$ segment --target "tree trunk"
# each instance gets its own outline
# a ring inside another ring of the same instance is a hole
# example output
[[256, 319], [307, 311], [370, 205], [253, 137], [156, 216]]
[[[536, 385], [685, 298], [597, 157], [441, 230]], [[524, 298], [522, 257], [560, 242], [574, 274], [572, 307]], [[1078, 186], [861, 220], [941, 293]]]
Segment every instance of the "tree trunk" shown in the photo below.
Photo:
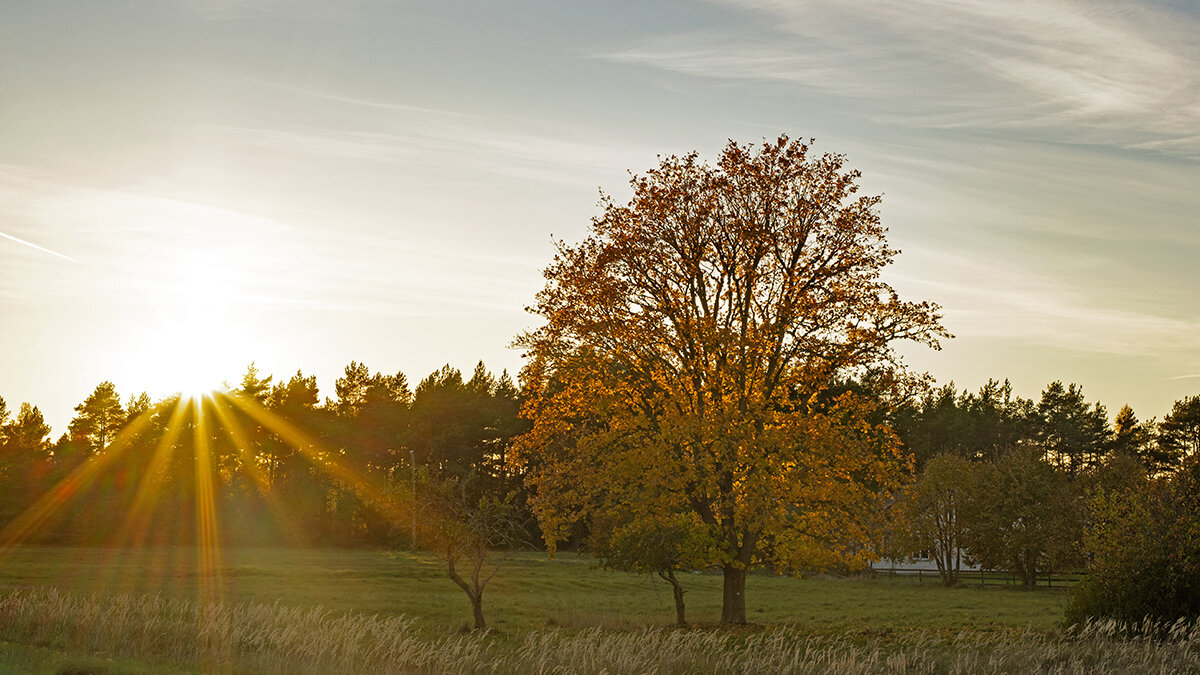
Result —
[[674, 574], [673, 569], [668, 568], [665, 572], [659, 572], [660, 576], [672, 585], [677, 616], [677, 625], [682, 627], [687, 625], [685, 615], [684, 592], [681, 585]]
[[483, 590], [482, 585], [478, 584], [477, 580], [474, 588], [469, 584], [457, 573], [455, 561], [452, 555], [447, 555], [447, 567], [450, 578], [467, 594], [472, 606], [474, 618], [474, 626], [475, 630], [482, 630], [486, 629], [486, 623], [484, 619], [482, 608], [482, 596]]
[[1037, 564], [1037, 556], [1033, 556], [1026, 554], [1023, 559], [1018, 559], [1018, 563], [1014, 569], [1021, 578], [1022, 584], [1026, 589], [1031, 589], [1036, 587]]
[[1023, 584], [1027, 589], [1032, 589], [1036, 588], [1037, 580], [1037, 570], [1035, 566], [1025, 571], [1024, 575]]
[[481, 632], [487, 628], [482, 609], [482, 591], [477, 593], [470, 595], [474, 617], [474, 629]]
[[747, 572], [745, 565], [734, 562], [723, 565], [723, 594], [722, 623], [741, 625], [746, 624], [745, 603], [745, 585]]

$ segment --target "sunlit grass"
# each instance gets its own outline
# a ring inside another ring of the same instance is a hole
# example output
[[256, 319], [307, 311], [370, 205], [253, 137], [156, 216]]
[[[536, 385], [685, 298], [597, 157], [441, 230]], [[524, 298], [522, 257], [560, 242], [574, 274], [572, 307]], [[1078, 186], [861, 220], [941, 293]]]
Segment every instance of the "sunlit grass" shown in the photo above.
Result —
[[[410, 617], [416, 630], [430, 637], [458, 631], [472, 619], [466, 596], [447, 576], [443, 562], [430, 554], [401, 551], [327, 549], [233, 548], [223, 551], [221, 570], [226, 603], [274, 603], [303, 608], [319, 606], [332, 610]], [[948, 632], [967, 629], [983, 633], [1052, 629], [1060, 622], [1067, 594], [1059, 590], [1030, 592], [1000, 587], [945, 587], [861, 580], [801, 579], [754, 574], [747, 580], [748, 619], [757, 625], [790, 625], [808, 632], [899, 632], [917, 630]], [[569, 629], [667, 627], [675, 620], [670, 587], [658, 578], [601, 570], [589, 559], [565, 553], [550, 561], [542, 552], [517, 553], [488, 587], [484, 603], [489, 625], [509, 635], [552, 626]], [[195, 546], [171, 546], [136, 549], [26, 546], [16, 549], [0, 570], [0, 590], [23, 586], [52, 586], [78, 594], [132, 592], [195, 601], [204, 582]], [[720, 619], [721, 583], [720, 574], [683, 574], [689, 620], [700, 625], [715, 625]]]
[[82, 597], [49, 590], [19, 590], [0, 595], [0, 639], [55, 649], [69, 643], [82, 650], [159, 663], [127, 668], [135, 672], [162, 672], [165, 665], [191, 666], [206, 672], [273, 673], [344, 672], [399, 673], [493, 673], [538, 672], [605, 673], [787, 673], [1102, 672], [1195, 672], [1200, 665], [1200, 627], [1179, 623], [1163, 641], [1132, 637], [1114, 622], [1103, 622], [1068, 632], [1026, 630], [1004, 633], [906, 631], [902, 634], [815, 634], [789, 627], [750, 628], [737, 630], [646, 628], [625, 631], [541, 629], [518, 635], [450, 633], [430, 638], [419, 633], [408, 618], [287, 607], [280, 604], [243, 604], [202, 607], [193, 602], [150, 596]]

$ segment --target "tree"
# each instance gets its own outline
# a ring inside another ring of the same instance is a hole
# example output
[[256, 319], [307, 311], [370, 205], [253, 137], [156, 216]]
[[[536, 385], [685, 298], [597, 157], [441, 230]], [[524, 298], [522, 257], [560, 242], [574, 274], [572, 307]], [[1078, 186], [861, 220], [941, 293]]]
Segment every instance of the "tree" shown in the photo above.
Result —
[[1026, 444], [1035, 439], [1037, 434], [1036, 421], [1036, 408], [1032, 400], [1013, 395], [1011, 382], [1007, 379], [1002, 382], [990, 379], [976, 394], [964, 394], [960, 399], [960, 405], [965, 411], [970, 421], [971, 439], [969, 443], [974, 450], [973, 457], [985, 460], [995, 459], [1011, 448]]
[[929, 391], [900, 405], [893, 416], [897, 432], [914, 457], [918, 471], [923, 468], [925, 461], [939, 454], [950, 454], [970, 459], [993, 459], [1008, 449], [1028, 442], [1037, 436], [1036, 411], [1032, 400], [1013, 396], [1011, 382], [990, 380], [976, 393], [963, 392], [956, 395], [953, 383]]
[[1200, 395], [1185, 398], [1174, 403], [1171, 412], [1164, 417], [1158, 428], [1158, 443], [1164, 460], [1169, 461], [1171, 465], [1177, 465], [1180, 459], [1200, 454]]
[[712, 541], [705, 526], [693, 517], [681, 515], [673, 518], [657, 519], [631, 518], [619, 523], [594, 523], [591, 539], [593, 545], [592, 552], [605, 567], [628, 572], [656, 574], [671, 585], [675, 605], [677, 626], [687, 626], [684, 597], [685, 591], [675, 571], [703, 566], [704, 561], [712, 558]]
[[112, 382], [105, 381], [98, 385], [92, 394], [74, 409], [78, 414], [69, 424], [69, 431], [76, 440], [94, 454], [100, 454], [116, 436], [118, 431], [126, 421], [126, 416], [122, 408], [119, 396]]
[[23, 511], [36, 499], [44, 485], [43, 475], [49, 467], [48, 440], [50, 429], [38, 408], [27, 403], [22, 403], [17, 414], [11, 421], [7, 421], [8, 414], [2, 398], [0, 398], [0, 524], [6, 524]]
[[1099, 402], [1089, 408], [1080, 387], [1074, 383], [1064, 387], [1061, 381], [1054, 381], [1044, 389], [1037, 410], [1040, 420], [1038, 439], [1050, 457], [1069, 477], [1074, 478], [1081, 472], [1096, 465], [1108, 449], [1111, 435], [1105, 409]]
[[1079, 484], [1071, 482], [1065, 473], [1048, 463], [1040, 447], [1014, 449], [994, 461], [977, 465], [976, 490], [966, 514], [965, 542], [972, 558], [988, 568], [1013, 570], [1028, 588], [1035, 587], [1038, 572], [1061, 570], [1080, 562], [1078, 546], [1083, 517]]
[[[408, 465], [410, 457], [406, 449], [412, 395], [405, 375], [401, 372], [391, 375], [372, 373], [365, 364], [352, 361], [344, 370], [344, 376], [335, 381], [336, 401], [327, 401], [325, 407], [334, 413], [331, 428], [331, 440], [341, 451], [342, 459], [359, 474], [386, 483], [401, 466]], [[375, 544], [387, 543], [393, 530], [390, 520], [354, 491], [343, 489], [338, 492], [336, 508], [359, 538]]]
[[261, 377], [255, 363], [251, 362], [247, 367], [246, 372], [243, 376], [241, 384], [235, 391], [238, 395], [261, 405], [266, 403], [271, 391], [271, 382], [274, 376]]
[[1200, 618], [1200, 462], [1191, 457], [1177, 473], [1143, 483], [1139, 489], [1126, 491], [1101, 491], [1092, 499], [1091, 521], [1084, 535], [1084, 548], [1089, 554], [1088, 574], [1074, 589], [1067, 610], [1067, 622], [1080, 623], [1090, 618], [1112, 618], [1134, 627], [1147, 618], [1166, 626], [1179, 619]]
[[344, 376], [335, 382], [338, 400], [326, 403], [337, 415], [337, 437], [351, 463], [365, 471], [379, 471], [387, 473], [409, 459], [403, 451], [412, 397], [405, 375], [399, 372], [394, 375], [371, 373], [366, 365], [353, 361], [344, 369]]
[[969, 503], [976, 491], [974, 469], [969, 461], [960, 457], [942, 454], [929, 460], [916, 483], [911, 486], [900, 506], [900, 526], [902, 545], [906, 553], [927, 550], [931, 552], [943, 583], [950, 587], [957, 582], [965, 546], [964, 542], [967, 519], [964, 512], [969, 511]]
[[127, 424], [135, 420], [138, 416], [149, 412], [153, 407], [153, 403], [149, 396], [145, 391], [138, 395], [131, 395], [125, 409], [127, 419], [126, 420]]
[[575, 522], [590, 519], [600, 487], [614, 500], [654, 485], [671, 504], [670, 511], [696, 516], [713, 534], [716, 553], [707, 563], [721, 567], [724, 577], [723, 622], [745, 623], [745, 574], [753, 565], [767, 563], [794, 570], [865, 558], [870, 554], [864, 540], [884, 498], [901, 483], [904, 461], [894, 434], [884, 424], [871, 422], [878, 408], [868, 398], [850, 391], [827, 401], [818, 396], [839, 380], [874, 369], [899, 378], [902, 372], [892, 344], [906, 339], [936, 347], [943, 331], [936, 305], [903, 301], [879, 276], [897, 253], [888, 247], [877, 211], [879, 197], [856, 197], [858, 175], [840, 155], [810, 156], [808, 144], [782, 137], [757, 148], [730, 141], [714, 167], [699, 161], [697, 153], [662, 159], [660, 166], [632, 179], [633, 199], [625, 206], [605, 197], [587, 240], [573, 247], [561, 242], [532, 311], [544, 318], [544, 325], [517, 338], [530, 357], [521, 377], [529, 395], [523, 413], [534, 427], [520, 442], [536, 493], [533, 504], [551, 550]]
[[319, 443], [324, 426], [324, 411], [318, 408], [319, 398], [315, 376], [305, 376], [299, 370], [286, 382], [280, 379], [271, 389], [267, 399], [267, 408], [275, 416], [298, 428], [303, 429], [311, 442], [307, 447], [300, 447], [294, 440], [277, 433], [271, 434], [261, 448], [258, 460], [270, 484], [270, 493], [280, 498], [304, 522], [329, 534], [337, 534], [331, 522], [331, 495], [334, 491], [330, 476], [318, 468], [323, 462], [338, 460]]
[[477, 420], [479, 412], [475, 405], [475, 398], [463, 380], [461, 371], [446, 365], [422, 380], [415, 390], [411, 411], [409, 447], [415, 450], [418, 463], [431, 465], [439, 473], [458, 473], [464, 476], [480, 463], [481, 424]]
[[920, 396], [904, 402], [894, 414], [896, 431], [914, 457], [916, 468], [920, 472], [928, 460], [938, 455], [945, 454], [968, 457], [974, 454], [974, 448], [970, 446], [970, 421], [965, 410], [960, 408], [954, 382], [941, 387], [926, 391]]
[[483, 611], [483, 596], [485, 588], [520, 544], [525, 543], [522, 521], [510, 495], [500, 499], [491, 495], [475, 496], [479, 491], [470, 488], [471, 476], [462, 479], [452, 476], [437, 478], [427, 470], [418, 471], [416, 494], [402, 480], [397, 486], [399, 501], [418, 511], [419, 536], [423, 545], [446, 562], [448, 574], [452, 581], [464, 591], [471, 603], [475, 630], [483, 630], [487, 627]]
[[[22, 402], [18, 412], [11, 422], [5, 423], [6, 411], [0, 412], [0, 446], [4, 447], [6, 453], [15, 452], [29, 452], [40, 453], [46, 450], [50, 428], [45, 422], [43, 416], [38, 407]], [[0, 398], [0, 406], [4, 402]]]
[[517, 417], [517, 391], [505, 373], [497, 380], [480, 361], [469, 380], [464, 381], [461, 372], [447, 365], [422, 380], [415, 392], [411, 409], [408, 441], [419, 463], [427, 463], [439, 474], [473, 475], [472, 489], [492, 492], [498, 495], [506, 493], [507, 452], [513, 436], [524, 430]]
[[1123, 405], [1113, 422], [1112, 454], [1134, 458], [1143, 465], [1144, 469], [1152, 474], [1167, 470], [1174, 464], [1174, 454], [1156, 442], [1156, 424], [1153, 418], [1144, 423], [1139, 421], [1130, 405]]

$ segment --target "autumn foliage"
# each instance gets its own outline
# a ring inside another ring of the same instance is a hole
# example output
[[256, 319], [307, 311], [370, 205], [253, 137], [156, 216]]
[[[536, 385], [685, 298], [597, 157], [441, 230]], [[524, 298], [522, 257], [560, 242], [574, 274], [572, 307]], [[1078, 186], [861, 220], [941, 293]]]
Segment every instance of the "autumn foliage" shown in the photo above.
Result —
[[606, 198], [587, 239], [576, 245], [561, 243], [533, 309], [545, 323], [517, 340], [530, 357], [522, 376], [529, 396], [523, 413], [535, 426], [517, 445], [537, 496], [533, 504], [551, 548], [577, 524], [616, 513], [633, 520], [692, 523], [689, 552], [709, 552], [692, 564], [721, 567], [725, 577], [723, 622], [744, 623], [746, 570], [763, 563], [792, 570], [866, 561], [881, 505], [899, 485], [906, 467], [897, 439], [878, 413], [878, 401], [849, 391], [834, 396], [831, 388], [846, 378], [870, 374], [885, 385], [903, 376], [893, 345], [906, 339], [936, 347], [944, 333], [936, 305], [904, 301], [879, 275], [894, 257], [877, 212], [878, 196], [856, 196], [858, 172], [848, 169], [842, 155], [810, 153], [809, 144], [782, 137], [758, 147], [729, 142], [714, 166], [701, 162], [695, 153], [664, 158], [658, 167], [631, 179], [633, 198], [625, 205]]

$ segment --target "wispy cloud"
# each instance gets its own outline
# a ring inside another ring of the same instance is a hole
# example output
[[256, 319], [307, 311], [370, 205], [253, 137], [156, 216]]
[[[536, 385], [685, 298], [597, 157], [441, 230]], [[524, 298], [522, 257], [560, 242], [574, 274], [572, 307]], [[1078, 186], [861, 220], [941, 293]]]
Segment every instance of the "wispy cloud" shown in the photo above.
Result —
[[345, 4], [328, 0], [159, 0], [163, 6], [183, 14], [209, 20], [232, 21], [288, 12], [295, 12], [302, 9], [307, 13], [320, 12], [319, 16], [332, 20], [347, 11]]
[[991, 259], [982, 254], [956, 254], [943, 251], [918, 251], [902, 255], [893, 279], [915, 297], [931, 297], [943, 305], [949, 330], [964, 337], [985, 337], [1020, 343], [1065, 348], [1069, 350], [1127, 356], [1156, 355], [1169, 358], [1190, 356], [1200, 349], [1200, 321], [1137, 308], [1113, 307], [1113, 297], [1091, 297], [1063, 281], [1048, 277], [1010, 262]]
[[1065, 0], [1018, 0], [1010, 3], [985, 0], [913, 0], [897, 1], [849, 0], [837, 3], [728, 0], [724, 3], [770, 24], [753, 31], [723, 29], [654, 38], [597, 56], [710, 78], [789, 81], [846, 96], [892, 100], [888, 118], [925, 126], [1016, 127], [1051, 129], [1085, 142], [1094, 140], [1088, 131], [1100, 131], [1120, 144], [1176, 153], [1200, 152], [1195, 130], [1200, 126], [1200, 72], [1194, 67], [1200, 58], [1200, 25], [1194, 17], [1173, 14], [1166, 10], [1120, 3]]
[[378, 110], [390, 113], [408, 114], [413, 113], [459, 118], [476, 118], [473, 114], [381, 99], [350, 95], [326, 89], [300, 86], [293, 84], [268, 80], [255, 80], [259, 86], [269, 88], [323, 102]]
[[609, 183], [614, 176], [621, 176], [628, 167], [649, 165], [655, 156], [654, 149], [617, 140], [604, 141], [490, 128], [473, 119], [458, 120], [444, 118], [437, 120], [423, 120], [420, 124], [404, 125], [404, 129], [367, 131], [312, 127], [277, 129], [234, 127], [209, 127], [235, 141], [256, 148], [327, 158], [389, 163], [427, 173], [432, 169], [459, 173], [469, 170], [551, 183], [596, 186], [600, 178]]
[[[468, 242], [450, 242], [416, 225], [412, 230], [366, 222], [347, 214], [334, 226], [319, 222], [291, 223], [233, 208], [161, 195], [136, 189], [115, 189], [67, 184], [27, 174], [20, 175], [21, 189], [7, 189], [0, 175], [0, 211], [27, 231], [51, 234], [55, 241], [70, 241], [78, 265], [65, 273], [48, 262], [29, 260], [0, 268], [0, 295], [15, 301], [41, 303], [102, 302], [124, 304], [139, 311], [169, 306], [178, 295], [202, 279], [218, 295], [237, 305], [236, 311], [252, 313], [267, 309], [351, 310], [390, 315], [442, 316], [516, 313], [535, 290], [537, 264], [526, 256], [482, 249]], [[0, 235], [49, 253], [54, 251], [7, 234]]]

